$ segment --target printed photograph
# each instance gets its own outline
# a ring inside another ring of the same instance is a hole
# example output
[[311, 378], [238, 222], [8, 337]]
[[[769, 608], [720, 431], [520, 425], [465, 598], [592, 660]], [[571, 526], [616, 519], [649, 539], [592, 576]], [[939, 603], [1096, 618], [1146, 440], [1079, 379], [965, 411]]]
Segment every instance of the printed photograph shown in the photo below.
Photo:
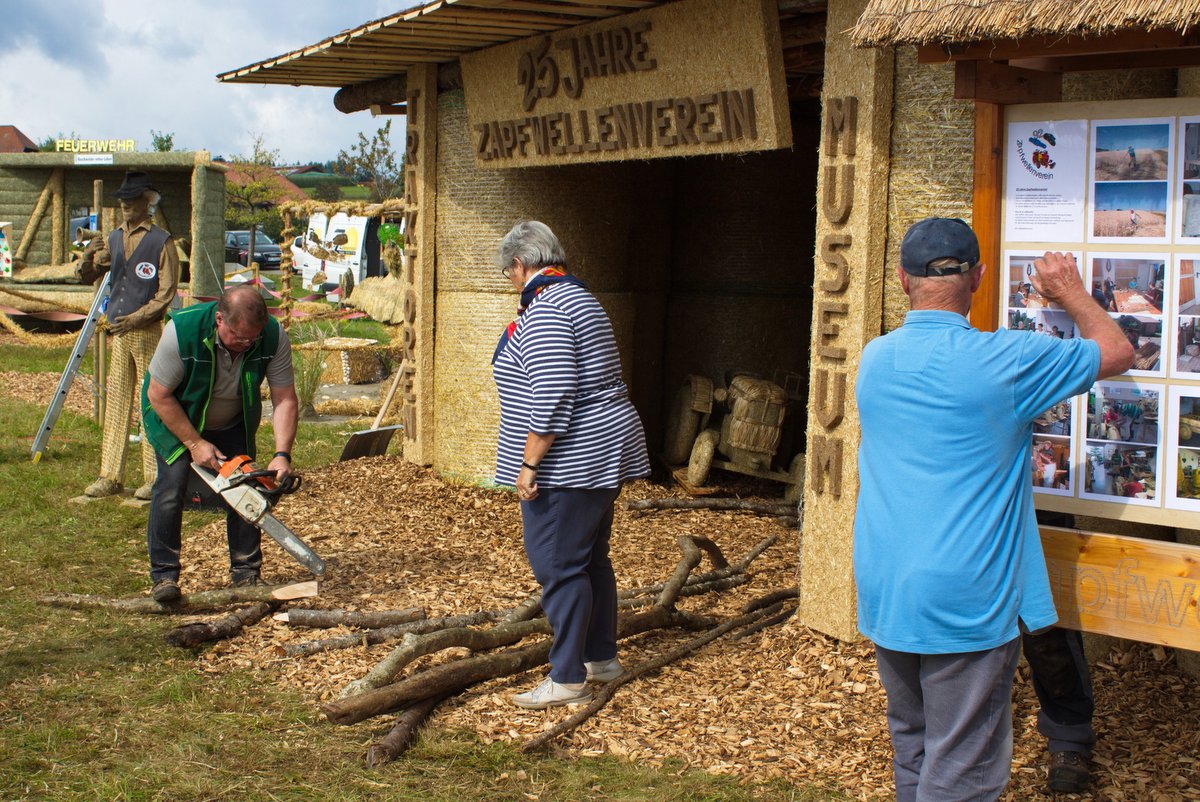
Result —
[[1095, 128], [1094, 181], [1167, 181], [1169, 173], [1170, 125], [1166, 123], [1111, 124], [1097, 124]]
[[1057, 337], [1061, 339], [1072, 339], [1078, 336], [1074, 322], [1066, 312], [1053, 309], [1010, 309], [1008, 316], [1008, 329], [1016, 331], [1027, 331]]
[[1033, 424], [1034, 435], [1049, 435], [1069, 437], [1072, 431], [1072, 421], [1071, 400], [1067, 399], [1051, 407], [1035, 420]]
[[1035, 435], [1033, 439], [1031, 472], [1034, 491], [1049, 492], [1059, 494], [1071, 494], [1073, 485], [1070, 437], [1056, 437]]
[[1087, 441], [1082, 496], [1108, 501], [1120, 501], [1137, 504], [1152, 504], [1157, 497], [1157, 448], [1150, 447]]
[[1128, 182], [1096, 183], [1094, 187], [1094, 201], [1092, 233], [1094, 237], [1142, 239], [1166, 237], [1168, 182]]
[[1200, 120], [1184, 118], [1182, 129], [1182, 152], [1181, 156], [1182, 176], [1184, 180], [1200, 180]]
[[1176, 282], [1177, 315], [1176, 322], [1176, 358], [1174, 372], [1178, 374], [1200, 374], [1200, 261], [1192, 259], [1179, 259]]
[[1166, 256], [1147, 257], [1118, 255], [1097, 255], [1091, 255], [1089, 279], [1092, 294], [1098, 303], [1111, 313], [1142, 315], [1163, 315], [1166, 280]]
[[1181, 194], [1178, 214], [1180, 218], [1180, 237], [1200, 237], [1200, 181], [1182, 181], [1181, 186]]
[[1159, 376], [1163, 375], [1163, 366], [1161, 358], [1162, 340], [1162, 318], [1130, 315], [1111, 315], [1135, 349], [1134, 365], [1125, 375], [1150, 375]]
[[1088, 440], [1118, 442], [1157, 446], [1159, 435], [1158, 427], [1160, 396], [1159, 390], [1145, 388], [1129, 383], [1113, 383], [1099, 382], [1088, 391], [1087, 410]]
[[[1060, 309], [1060, 306], [1051, 302], [1039, 294], [1031, 278], [1035, 273], [1034, 261], [1043, 254], [1007, 252], [1005, 256], [1007, 267], [1007, 296], [1006, 307], [1013, 309]], [[1072, 252], [1081, 273], [1083, 269], [1083, 253]]]
[[1168, 488], [1168, 506], [1180, 506], [1185, 509], [1200, 509], [1200, 398], [1196, 394], [1200, 389], [1176, 387], [1171, 389], [1175, 406], [1177, 423], [1174, 429], [1174, 443], [1168, 442], [1168, 465], [1173, 465], [1174, 475], [1166, 478], [1174, 481], [1174, 486]]

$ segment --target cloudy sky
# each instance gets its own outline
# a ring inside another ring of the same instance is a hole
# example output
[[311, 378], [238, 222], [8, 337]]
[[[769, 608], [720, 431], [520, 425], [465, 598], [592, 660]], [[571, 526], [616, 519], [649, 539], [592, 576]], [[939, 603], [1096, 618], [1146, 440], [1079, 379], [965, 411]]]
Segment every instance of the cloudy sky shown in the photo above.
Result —
[[[0, 0], [0, 124], [13, 124], [35, 141], [61, 134], [96, 139], [136, 139], [138, 149], [150, 150], [151, 130], [174, 133], [175, 150], [207, 150], [226, 157], [250, 153], [255, 136], [261, 134], [267, 147], [279, 150], [284, 164], [328, 160], [354, 143], [358, 132], [372, 133], [389, 118], [372, 118], [368, 111], [347, 115], [333, 109], [333, 89], [217, 83], [215, 75], [311, 44], [343, 30], [418, 4], [415, 0], [338, 0], [334, 2], [283, 2], [279, 0], [167, 0], [158, 3], [123, 0]], [[397, 152], [403, 148], [403, 117], [393, 117], [392, 140]]]

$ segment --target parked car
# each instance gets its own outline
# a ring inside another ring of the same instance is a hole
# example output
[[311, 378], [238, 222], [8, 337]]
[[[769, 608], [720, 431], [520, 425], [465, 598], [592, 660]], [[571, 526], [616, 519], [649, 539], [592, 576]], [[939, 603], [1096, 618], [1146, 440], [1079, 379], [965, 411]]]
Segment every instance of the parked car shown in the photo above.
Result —
[[[276, 269], [280, 268], [281, 254], [281, 248], [262, 232], [256, 232], [254, 254], [254, 259], [262, 269]], [[225, 235], [225, 261], [244, 265], [248, 265], [247, 254], [250, 237], [248, 229], [239, 231], [227, 231]]]

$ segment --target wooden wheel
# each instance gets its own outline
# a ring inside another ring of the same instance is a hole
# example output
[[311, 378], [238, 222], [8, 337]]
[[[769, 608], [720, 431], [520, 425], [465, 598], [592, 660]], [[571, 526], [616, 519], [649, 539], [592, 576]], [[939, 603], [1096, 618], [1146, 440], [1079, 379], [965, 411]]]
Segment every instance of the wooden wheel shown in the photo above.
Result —
[[703, 431], [698, 435], [692, 448], [688, 463], [687, 474], [688, 482], [697, 487], [703, 486], [709, 474], [719, 438], [719, 431], [709, 429]]

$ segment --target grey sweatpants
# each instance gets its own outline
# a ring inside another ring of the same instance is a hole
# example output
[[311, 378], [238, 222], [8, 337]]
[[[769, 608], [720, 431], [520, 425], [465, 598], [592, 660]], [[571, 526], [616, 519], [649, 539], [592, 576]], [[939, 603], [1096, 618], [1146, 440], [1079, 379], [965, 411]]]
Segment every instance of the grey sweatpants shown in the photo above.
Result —
[[1020, 651], [1019, 637], [1001, 646], [978, 652], [930, 655], [893, 651], [876, 645], [878, 670], [887, 695], [887, 717], [895, 754], [894, 763], [897, 802], [991, 802], [999, 797], [1009, 781], [1012, 751], [1012, 720], [1011, 687]]

